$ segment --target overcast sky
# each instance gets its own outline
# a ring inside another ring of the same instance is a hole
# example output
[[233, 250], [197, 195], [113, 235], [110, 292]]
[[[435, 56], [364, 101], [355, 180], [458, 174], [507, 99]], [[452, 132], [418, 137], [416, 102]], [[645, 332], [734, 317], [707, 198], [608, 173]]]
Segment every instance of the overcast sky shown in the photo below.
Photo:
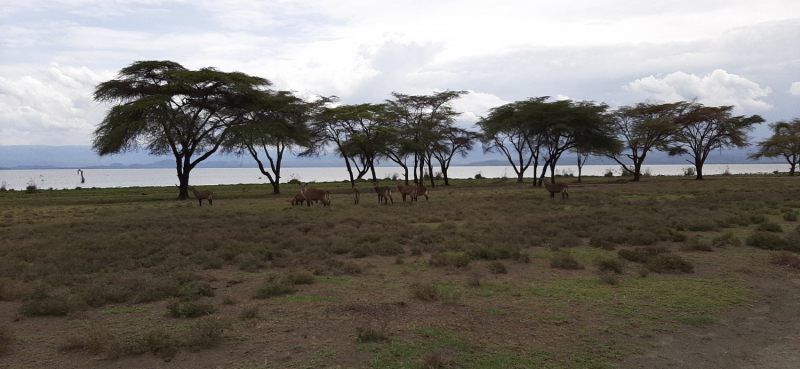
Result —
[[[425, 94], [442, 90], [467, 90], [471, 93], [454, 104], [463, 114], [459, 125], [469, 127], [492, 106], [536, 96], [592, 100], [615, 107], [647, 100], [671, 102], [696, 98], [706, 105], [735, 105], [737, 114], [760, 114], [769, 122], [800, 117], [800, 0], [722, 0], [444, 1], [342, 0], [338, 1], [160, 0], [0, 0], [0, 145], [91, 145], [91, 133], [110, 106], [95, 103], [90, 96], [97, 83], [113, 78], [120, 69], [138, 60], [171, 60], [193, 69], [209, 66], [225, 71], [240, 71], [272, 80], [275, 88], [293, 90], [303, 94], [337, 95], [346, 103], [382, 102], [393, 91], [410, 94]], [[756, 137], [768, 135], [766, 125], [753, 132]]]

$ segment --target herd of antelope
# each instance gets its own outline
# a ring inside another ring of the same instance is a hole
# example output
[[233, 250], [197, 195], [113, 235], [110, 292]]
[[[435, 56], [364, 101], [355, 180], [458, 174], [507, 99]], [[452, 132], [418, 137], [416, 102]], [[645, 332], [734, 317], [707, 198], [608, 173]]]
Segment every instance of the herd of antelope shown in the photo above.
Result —
[[[321, 202], [324, 208], [331, 205], [331, 197], [330, 192], [313, 188], [308, 188], [306, 184], [300, 184], [301, 191], [288, 201], [293, 205], [301, 205], [305, 202], [309, 207], [312, 203], [317, 203]], [[426, 186], [415, 184], [412, 186], [403, 186], [400, 182], [396, 182], [397, 186], [397, 191], [402, 197], [404, 203], [408, 197], [412, 203], [416, 201], [419, 196], [424, 196], [428, 201], [428, 190]], [[378, 196], [379, 204], [388, 205], [390, 201], [394, 203], [392, 196], [392, 189], [388, 186], [379, 186], [377, 182], [372, 182], [375, 191]], [[557, 183], [551, 184], [544, 181], [544, 186], [549, 193], [551, 198], [554, 199], [556, 193], [561, 193], [562, 199], [569, 198], [568, 189], [568, 185], [564, 183]], [[198, 191], [193, 187], [189, 187], [202, 206], [202, 200], [207, 200], [211, 206], [213, 194], [211, 191]], [[360, 200], [360, 192], [355, 184], [352, 187], [353, 192], [354, 204], [358, 205]]]

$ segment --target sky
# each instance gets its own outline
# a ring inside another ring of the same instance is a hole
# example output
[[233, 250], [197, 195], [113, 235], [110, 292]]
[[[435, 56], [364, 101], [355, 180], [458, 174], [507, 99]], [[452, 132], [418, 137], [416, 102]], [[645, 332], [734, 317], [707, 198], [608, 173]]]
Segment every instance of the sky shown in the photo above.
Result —
[[751, 132], [754, 138], [769, 136], [768, 123], [800, 117], [800, 0], [676, 0], [448, 1], [341, 0], [337, 1], [173, 0], [0, 0], [0, 145], [91, 145], [92, 133], [111, 105], [94, 102], [91, 96], [97, 84], [115, 77], [119, 70], [139, 60], [171, 60], [190, 68], [214, 67], [223, 71], [238, 71], [269, 79], [276, 89], [291, 90], [303, 96], [336, 95], [346, 104], [378, 103], [390, 98], [390, 93], [423, 94], [446, 90], [466, 90], [471, 93], [453, 103], [461, 113], [458, 125], [469, 128], [492, 107], [537, 96], [603, 102], [614, 108], [644, 101], [667, 102], [696, 99], [705, 105], [733, 105], [737, 115], [760, 114], [767, 122]]

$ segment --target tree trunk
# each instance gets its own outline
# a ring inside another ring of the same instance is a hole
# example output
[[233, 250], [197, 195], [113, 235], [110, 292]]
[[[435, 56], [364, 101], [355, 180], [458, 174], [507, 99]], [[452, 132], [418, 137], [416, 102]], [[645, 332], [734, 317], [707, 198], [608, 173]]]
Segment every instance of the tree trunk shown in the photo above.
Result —
[[793, 163], [791, 166], [790, 171], [790, 176], [794, 176], [795, 174], [795, 168], [796, 164]]
[[189, 180], [189, 171], [183, 171], [179, 170], [178, 179], [179, 177], [179, 193], [178, 200], [185, 200], [189, 198], [188, 192]]
[[696, 170], [697, 174], [696, 176], [696, 180], [704, 180], [702, 172], [703, 168], [703, 163], [696, 163]]
[[634, 161], [634, 177], [632, 181], [636, 181], [635, 182], [640, 180], [641, 172], [641, 162]]
[[577, 155], [578, 167], [578, 183], [581, 183], [582, 168], [581, 155], [579, 155], [581, 154]]
[[428, 162], [428, 167], [430, 182], [432, 188], [435, 188], [434, 173], [433, 175], [432, 166], [432, 160], [429, 159]]
[[[518, 183], [523, 183], [524, 181], [523, 182], [523, 177], [524, 173], [522, 172], [518, 172], [517, 184]], [[535, 179], [534, 182], [535, 184]]]

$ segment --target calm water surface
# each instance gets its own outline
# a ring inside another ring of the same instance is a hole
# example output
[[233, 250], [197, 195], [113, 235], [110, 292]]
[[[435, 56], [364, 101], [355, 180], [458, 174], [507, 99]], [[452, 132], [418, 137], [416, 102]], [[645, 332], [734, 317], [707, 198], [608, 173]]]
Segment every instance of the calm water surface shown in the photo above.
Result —
[[[81, 178], [75, 169], [0, 170], [0, 184], [5, 183], [6, 189], [24, 190], [29, 183], [35, 183], [38, 188], [49, 189], [73, 189], [77, 187], [92, 188], [172, 186], [178, 183], [176, 169], [172, 168], [165, 169], [90, 169], [84, 170], [85, 183], [81, 183]], [[224, 184], [262, 184], [270, 182], [257, 168], [195, 168], [190, 175], [190, 184], [198, 186]], [[284, 183], [295, 178], [303, 182], [340, 181], [350, 179], [345, 168], [327, 167], [325, 168], [283, 168], [281, 182]], [[718, 175], [727, 170], [732, 174], [788, 172], [789, 167], [785, 164], [706, 164], [704, 168], [704, 175]], [[509, 166], [462, 166], [450, 168], [448, 172], [450, 178], [472, 178], [477, 174], [490, 178], [504, 177], [515, 178], [514, 170]], [[687, 165], [652, 165], [643, 167], [643, 171], [649, 170], [652, 175], [682, 175]], [[601, 176], [611, 170], [615, 176], [620, 176], [620, 167], [616, 165], [585, 165], [581, 174], [588, 176]], [[400, 167], [376, 167], [376, 176], [383, 178], [404, 174]], [[577, 174], [577, 166], [556, 166], [556, 174]], [[530, 169], [524, 174], [527, 179], [534, 175]]]

